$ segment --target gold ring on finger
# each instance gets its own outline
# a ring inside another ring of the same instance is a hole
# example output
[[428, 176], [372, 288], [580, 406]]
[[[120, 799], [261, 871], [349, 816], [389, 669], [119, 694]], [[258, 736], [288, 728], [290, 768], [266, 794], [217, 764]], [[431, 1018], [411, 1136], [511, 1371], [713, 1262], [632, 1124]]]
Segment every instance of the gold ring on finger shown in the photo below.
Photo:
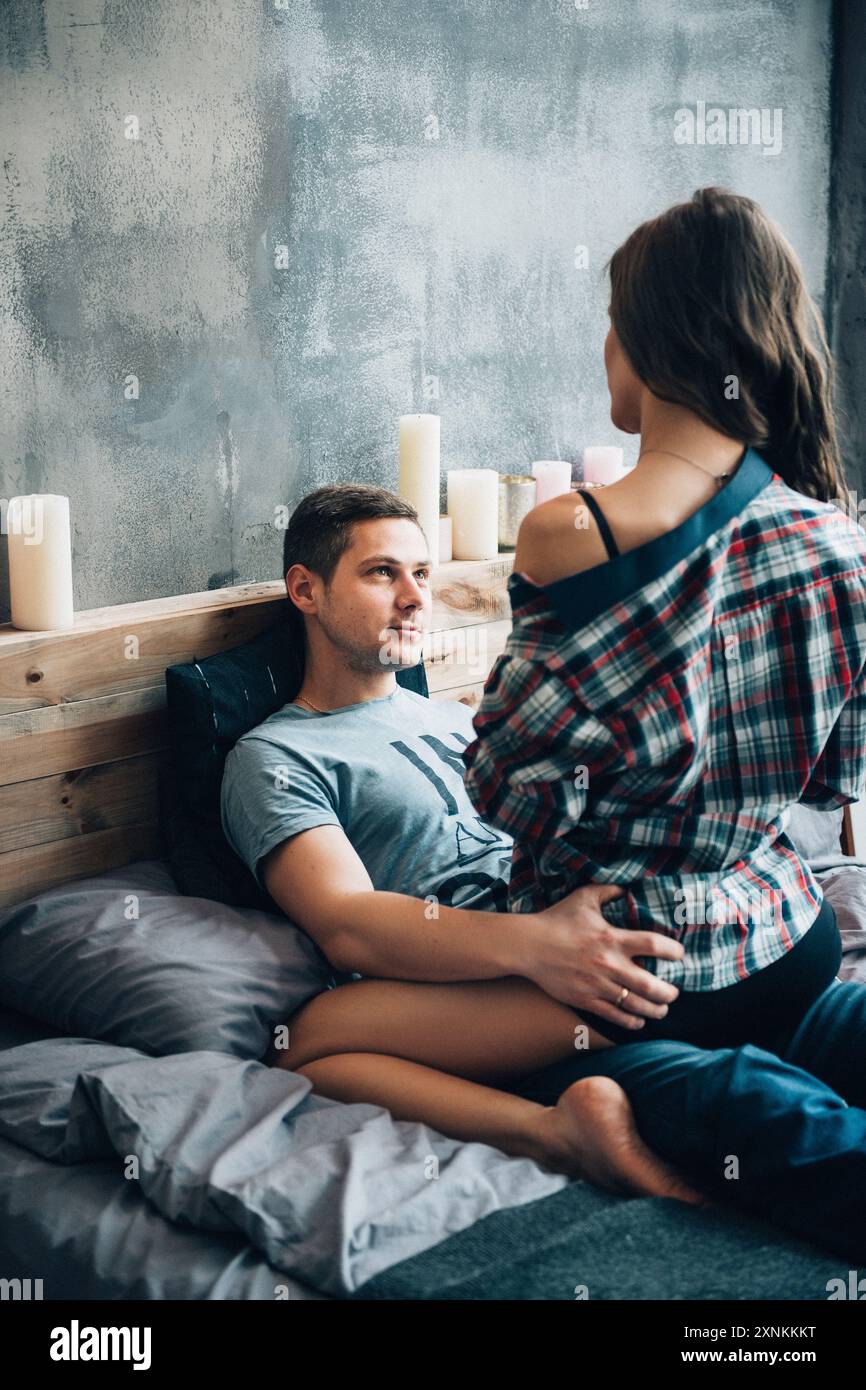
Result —
[[621, 993], [616, 1003], [616, 1007], [620, 1007], [629, 994], [629, 989], [623, 986]]

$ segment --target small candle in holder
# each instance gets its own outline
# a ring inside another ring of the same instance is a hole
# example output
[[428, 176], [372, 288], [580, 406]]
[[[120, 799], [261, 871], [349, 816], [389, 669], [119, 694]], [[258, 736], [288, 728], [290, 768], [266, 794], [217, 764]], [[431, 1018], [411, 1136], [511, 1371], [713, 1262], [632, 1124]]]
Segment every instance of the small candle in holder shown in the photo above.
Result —
[[569, 491], [571, 486], [572, 466], [571, 461], [555, 460], [540, 460], [532, 463], [531, 470], [536, 480], [536, 505]]
[[420, 524], [427, 541], [430, 559], [434, 566], [439, 563], [440, 467], [440, 417], [432, 414], [412, 414], [399, 417], [399, 472], [398, 495], [411, 502], [418, 514]]
[[500, 549], [511, 550], [516, 548], [519, 529], [523, 518], [536, 504], [536, 494], [537, 484], [534, 476], [508, 474], [500, 476], [499, 491], [499, 527], [498, 536]]
[[453, 469], [447, 471], [447, 509], [452, 521], [453, 555], [454, 560], [494, 559], [498, 554], [499, 474], [496, 469]]
[[439, 515], [439, 564], [451, 562], [453, 553], [452, 538], [452, 518], [447, 515]]
[[623, 451], [619, 446], [592, 446], [584, 449], [582, 458], [584, 482], [607, 485], [615, 482], [624, 476]]
[[13, 626], [22, 630], [41, 631], [73, 627], [74, 621], [69, 497], [43, 494], [13, 497], [9, 501], [7, 511], [8, 548], [11, 620]]

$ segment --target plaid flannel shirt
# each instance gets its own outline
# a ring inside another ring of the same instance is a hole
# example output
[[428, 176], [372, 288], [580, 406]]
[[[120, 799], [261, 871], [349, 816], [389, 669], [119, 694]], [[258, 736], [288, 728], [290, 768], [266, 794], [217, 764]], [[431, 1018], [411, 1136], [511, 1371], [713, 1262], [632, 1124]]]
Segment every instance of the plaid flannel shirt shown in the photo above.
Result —
[[814, 922], [822, 903], [821, 887], [785, 832], [795, 801], [830, 810], [860, 798], [866, 779], [866, 533], [833, 503], [816, 501], [788, 487], [757, 452], [749, 448], [732, 480], [678, 528], [624, 554], [543, 587], [514, 572], [507, 581], [514, 620], [505, 650], [492, 665], [474, 721], [476, 739], [463, 751], [466, 789], [481, 817], [514, 838], [508, 910], [537, 912], [588, 881], [619, 884], [627, 891], [601, 908], [612, 925], [667, 933], [684, 943], [683, 962], [641, 958], [647, 969], [687, 991], [719, 990], [752, 975], [788, 952]]

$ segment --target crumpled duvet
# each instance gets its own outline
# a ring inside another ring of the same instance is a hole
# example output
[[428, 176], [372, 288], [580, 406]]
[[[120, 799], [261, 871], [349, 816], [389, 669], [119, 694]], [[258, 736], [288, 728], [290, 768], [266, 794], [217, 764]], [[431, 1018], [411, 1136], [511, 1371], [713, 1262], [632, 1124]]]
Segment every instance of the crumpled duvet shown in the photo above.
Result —
[[396, 1120], [383, 1108], [368, 1103], [344, 1104], [313, 1095], [307, 1077], [209, 1050], [153, 1058], [132, 1049], [81, 1038], [51, 1038], [11, 1048], [0, 1056], [0, 1135], [45, 1158], [64, 1165], [116, 1158], [119, 1179], [138, 1184], [141, 1195], [168, 1219], [204, 1230], [242, 1232], [276, 1268], [334, 1297], [344, 1297], [387, 1268], [428, 1248], [495, 1211], [533, 1201], [565, 1186], [569, 1179], [543, 1170], [533, 1160], [510, 1157], [486, 1144], [453, 1140], [420, 1123]]

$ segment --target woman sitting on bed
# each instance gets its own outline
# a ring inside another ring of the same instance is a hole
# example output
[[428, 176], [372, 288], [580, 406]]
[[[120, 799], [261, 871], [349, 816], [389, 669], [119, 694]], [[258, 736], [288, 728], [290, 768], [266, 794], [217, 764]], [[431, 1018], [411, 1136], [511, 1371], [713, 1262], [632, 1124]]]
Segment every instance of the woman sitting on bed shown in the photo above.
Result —
[[[793, 802], [830, 810], [860, 797], [866, 775], [866, 536], [832, 501], [845, 493], [837, 460], [827, 374], [807, 334], [807, 309], [813, 314], [815, 339], [826, 355], [825, 338], [791, 247], [754, 201], [711, 187], [637, 228], [611, 259], [610, 327], [604, 351], [614, 425], [641, 438], [635, 470], [599, 494], [565, 494], [533, 510], [522, 525], [509, 586], [514, 619], [506, 650], [490, 673], [474, 725], [478, 737], [464, 752], [467, 792], [484, 820], [515, 837], [508, 908], [532, 912], [591, 880], [627, 890], [601, 910], [617, 926], [667, 933], [684, 945], [684, 959], [647, 961], [647, 968], [681, 990], [665, 1015], [621, 1026], [581, 1008], [587, 1047], [660, 1037], [716, 1048], [751, 1043], [775, 1052], [822, 993], [834, 990], [842, 950], [833, 910], [785, 832]], [[627, 1012], [629, 991], [624, 981], [613, 1004]], [[866, 1027], [866, 988], [857, 1026]]]

